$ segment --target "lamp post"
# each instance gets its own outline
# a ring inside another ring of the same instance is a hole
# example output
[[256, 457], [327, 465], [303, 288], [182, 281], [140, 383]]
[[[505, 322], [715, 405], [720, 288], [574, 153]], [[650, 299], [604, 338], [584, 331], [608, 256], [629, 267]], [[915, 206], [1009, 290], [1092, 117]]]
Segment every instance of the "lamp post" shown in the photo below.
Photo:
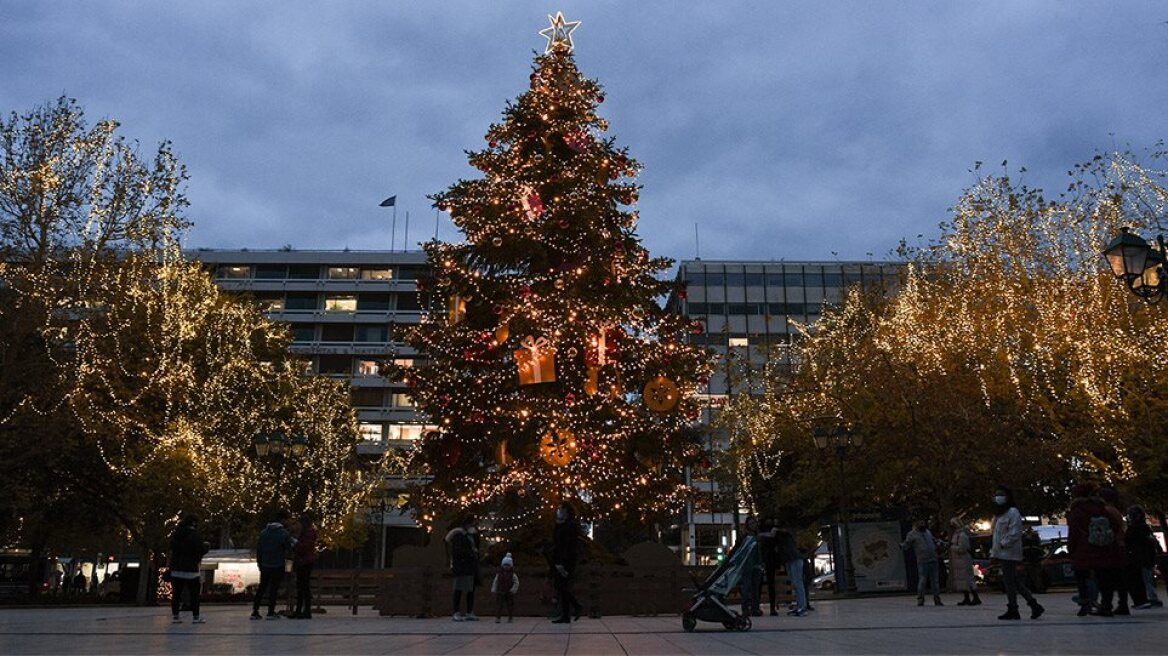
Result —
[[275, 503], [282, 485], [287, 457], [298, 458], [303, 456], [307, 449], [308, 439], [303, 436], [290, 437], [279, 430], [268, 434], [260, 433], [253, 440], [253, 445], [257, 456], [261, 458], [276, 457], [279, 461], [278, 477], [272, 496], [272, 503]]
[[838, 466], [840, 486], [840, 520], [842, 531], [842, 540], [844, 544], [844, 572], [845, 584], [844, 588], [846, 592], [856, 592], [855, 576], [850, 541], [850, 514], [845, 474], [845, 462], [846, 450], [851, 446], [860, 447], [863, 443], [863, 434], [840, 421], [830, 428], [816, 428], [814, 432], [814, 440], [816, 447], [822, 450], [834, 448]]
[[1157, 237], [1156, 244], [1158, 248], [1139, 236], [1130, 232], [1129, 227], [1121, 227], [1119, 234], [1105, 247], [1103, 254], [1114, 276], [1126, 284], [1130, 291], [1148, 303], [1157, 303], [1168, 293], [1168, 278], [1165, 274], [1165, 244], [1162, 236]]

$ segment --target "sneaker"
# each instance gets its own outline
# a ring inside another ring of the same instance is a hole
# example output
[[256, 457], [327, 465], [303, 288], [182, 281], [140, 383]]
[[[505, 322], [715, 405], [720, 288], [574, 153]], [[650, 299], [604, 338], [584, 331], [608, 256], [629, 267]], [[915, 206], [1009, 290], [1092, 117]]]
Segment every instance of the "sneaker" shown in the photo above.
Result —
[[1152, 607], [1158, 607], [1156, 608], [1163, 607], [1163, 604], [1164, 605], [1162, 601], [1158, 599], [1154, 600], [1153, 600], [1149, 603], [1151, 603]]
[[1149, 601], [1133, 606], [1133, 609], [1140, 610], [1144, 610], [1149, 609], [1153, 607], [1152, 603]]
[[192, 620], [192, 624], [202, 624], [207, 623], [205, 619], [200, 617], [196, 617]]
[[1088, 605], [1081, 606], [1077, 614], [1078, 617], [1084, 617], [1090, 615], [1091, 611], [1091, 607]]
[[479, 621], [479, 617], [472, 612], [467, 612], [463, 617], [463, 621]]
[[174, 624], [180, 624], [182, 623], [182, 619], [178, 616], [173, 616], [171, 622]]
[[464, 616], [459, 612], [455, 612], [452, 617], [452, 620], [456, 622], [460, 622], [464, 621]]
[[250, 616], [251, 621], [252, 620], [261, 620], [262, 616], [258, 612], [253, 612]]
[[804, 609], [797, 609], [788, 612], [787, 615], [797, 617], [803, 617], [807, 615], [807, 611]]

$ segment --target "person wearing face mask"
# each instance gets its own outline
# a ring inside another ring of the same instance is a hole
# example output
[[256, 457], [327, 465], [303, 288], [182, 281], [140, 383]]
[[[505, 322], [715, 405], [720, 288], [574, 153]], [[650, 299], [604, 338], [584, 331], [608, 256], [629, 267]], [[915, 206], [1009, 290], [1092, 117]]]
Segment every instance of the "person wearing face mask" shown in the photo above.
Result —
[[964, 599], [956, 604], [960, 606], [980, 605], [981, 601], [976, 588], [976, 581], [974, 576], [970, 538], [969, 532], [963, 522], [958, 517], [954, 517], [950, 520], [951, 532], [949, 548], [950, 552], [950, 568], [954, 591], [962, 591]]
[[579, 536], [579, 527], [575, 517], [575, 511], [569, 503], [562, 502], [556, 512], [553, 534], [552, 565], [551, 575], [559, 606], [557, 618], [552, 623], [570, 623], [574, 620], [579, 620], [582, 605], [576, 600], [571, 588], [572, 579], [575, 574]]
[[1031, 619], [1038, 619], [1045, 610], [1035, 599], [1023, 581], [1018, 580], [1017, 570], [1023, 559], [1022, 533], [1023, 527], [1021, 515], [1016, 506], [1011, 489], [999, 486], [995, 491], [993, 499], [993, 510], [995, 517], [993, 524], [991, 558], [1000, 566], [1008, 603], [1007, 611], [997, 619], [1004, 620], [1020, 620], [1016, 599], [1019, 594], [1026, 600], [1031, 610]]
[[[477, 621], [478, 617], [474, 612], [475, 592], [478, 576], [478, 547], [477, 520], [471, 516], [466, 516], [459, 525], [450, 531], [445, 538], [450, 550], [453, 579], [453, 621]], [[466, 593], [466, 614], [459, 612], [462, 593]]]
[[927, 520], [919, 519], [914, 522], [914, 528], [908, 532], [901, 546], [904, 551], [912, 550], [916, 560], [918, 575], [918, 606], [923, 606], [926, 585], [928, 585], [933, 597], [934, 605], [939, 606], [944, 605], [940, 597], [937, 553], [937, 542], [927, 527]]

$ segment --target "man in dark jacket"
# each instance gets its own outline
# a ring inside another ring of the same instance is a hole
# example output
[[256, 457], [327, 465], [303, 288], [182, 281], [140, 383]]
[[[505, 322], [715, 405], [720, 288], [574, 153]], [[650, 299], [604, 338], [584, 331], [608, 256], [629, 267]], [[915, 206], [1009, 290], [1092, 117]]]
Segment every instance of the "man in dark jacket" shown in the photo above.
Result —
[[574, 510], [570, 504], [563, 502], [557, 510], [553, 534], [552, 569], [550, 573], [559, 604], [559, 615], [552, 623], [570, 623], [574, 619], [578, 620], [581, 612], [581, 605], [576, 599], [571, 589], [571, 585], [576, 569], [579, 534], [579, 529]]
[[275, 520], [268, 524], [261, 533], [257, 545], [257, 563], [260, 570], [260, 582], [255, 597], [251, 619], [256, 620], [261, 619], [259, 609], [265, 590], [268, 595], [268, 608], [267, 619], [272, 620], [279, 619], [275, 609], [279, 589], [283, 579], [285, 559], [296, 542], [284, 526], [288, 513], [281, 512], [276, 515]]
[[1162, 606], [1163, 604], [1158, 597], [1155, 586], [1154, 570], [1157, 553], [1158, 543], [1146, 519], [1146, 514], [1143, 507], [1136, 505], [1128, 509], [1128, 525], [1125, 537], [1125, 547], [1127, 551], [1128, 565], [1131, 571], [1130, 584], [1131, 597], [1136, 608], [1143, 609]]
[[[1080, 609], [1079, 616], [1090, 614], [1090, 597], [1087, 579], [1093, 574], [1101, 593], [1102, 603], [1098, 612], [1100, 616], [1128, 615], [1126, 592], [1121, 592], [1122, 573], [1125, 562], [1123, 542], [1124, 527], [1122, 518], [1118, 512], [1093, 493], [1091, 486], [1086, 484], [1077, 484], [1072, 489], [1073, 498], [1067, 514], [1068, 536], [1068, 547], [1079, 590]], [[1120, 592], [1119, 607], [1113, 610], [1112, 603], [1117, 592]]]
[[200, 615], [200, 599], [201, 585], [200, 564], [203, 557], [209, 550], [209, 544], [203, 541], [198, 532], [198, 516], [188, 514], [182, 521], [171, 536], [171, 550], [169, 567], [172, 587], [171, 609], [173, 623], [181, 623], [180, 613], [184, 591], [188, 595], [190, 607], [193, 615], [192, 623], [201, 624], [205, 621]]
[[[479, 538], [477, 530], [477, 519], [470, 515], [466, 515], [459, 524], [444, 537], [450, 551], [453, 582], [453, 621], [478, 621], [478, 617], [474, 612], [475, 592], [478, 585], [479, 571], [478, 565], [479, 553]], [[462, 614], [459, 610], [463, 592], [466, 594], [466, 613]]]
[[294, 566], [296, 579], [297, 595], [296, 609], [291, 617], [297, 619], [311, 619], [312, 606], [311, 601], [311, 577], [316, 557], [317, 532], [314, 525], [314, 518], [312, 514], [306, 512], [300, 516], [300, 533], [294, 548]]
[[808, 611], [808, 606], [804, 575], [804, 560], [800, 552], [793, 532], [789, 530], [779, 529], [775, 531], [775, 542], [778, 558], [782, 562], [790, 580], [796, 603], [795, 608], [789, 611], [788, 615], [801, 617], [806, 615]]

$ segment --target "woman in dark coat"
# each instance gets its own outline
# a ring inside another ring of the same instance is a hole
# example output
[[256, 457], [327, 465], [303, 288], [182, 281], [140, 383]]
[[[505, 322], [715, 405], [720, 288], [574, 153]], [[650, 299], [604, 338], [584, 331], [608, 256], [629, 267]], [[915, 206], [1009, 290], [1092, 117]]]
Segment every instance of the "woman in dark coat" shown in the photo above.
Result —
[[578, 620], [581, 613], [581, 606], [574, 596], [571, 587], [576, 568], [579, 537], [579, 527], [575, 517], [575, 511], [569, 503], [563, 501], [557, 510], [553, 535], [552, 568], [550, 573], [559, 606], [557, 618], [552, 623], [570, 623], [573, 619]]
[[[450, 549], [453, 580], [453, 621], [477, 621], [478, 619], [474, 612], [474, 597], [478, 582], [478, 570], [479, 548], [477, 530], [477, 520], [468, 516], [462, 520], [461, 524], [449, 532], [445, 539]], [[466, 614], [459, 612], [460, 602], [463, 593], [466, 593]]]
[[[1122, 517], [1116, 509], [1110, 506], [1086, 484], [1078, 484], [1071, 489], [1073, 498], [1067, 514], [1069, 552], [1079, 588], [1080, 609], [1079, 616], [1086, 616], [1090, 611], [1090, 597], [1087, 585], [1088, 578], [1093, 574], [1102, 596], [1102, 604], [1099, 610], [1100, 616], [1126, 615], [1130, 614], [1127, 606], [1126, 587], [1122, 586], [1122, 575], [1126, 559], [1123, 543], [1124, 525]], [[1120, 592], [1119, 607], [1113, 610], [1112, 603], [1117, 592]]]
[[203, 541], [198, 532], [198, 517], [194, 515], [187, 515], [171, 536], [170, 573], [172, 588], [171, 602], [173, 623], [181, 622], [180, 614], [183, 592], [187, 592], [193, 616], [193, 623], [203, 623], [200, 613], [201, 574], [199, 570], [202, 558], [209, 550], [209, 545]]

